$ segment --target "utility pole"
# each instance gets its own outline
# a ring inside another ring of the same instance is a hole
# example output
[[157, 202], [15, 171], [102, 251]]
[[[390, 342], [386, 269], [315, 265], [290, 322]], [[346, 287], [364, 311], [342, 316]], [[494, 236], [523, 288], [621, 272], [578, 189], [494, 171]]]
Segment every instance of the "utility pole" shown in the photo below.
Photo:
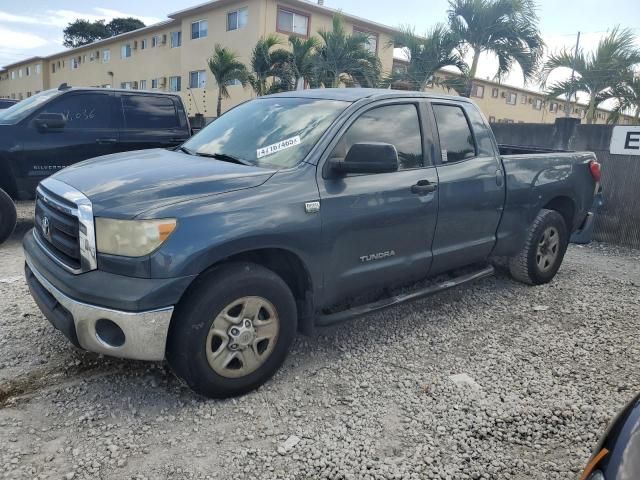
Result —
[[577, 39], [574, 56], [572, 68], [571, 81], [571, 89], [567, 97], [565, 108], [565, 117], [570, 117], [571, 102], [571, 98], [574, 93], [575, 71], [576, 62], [579, 49], [580, 37], [580, 31], [577, 34]]

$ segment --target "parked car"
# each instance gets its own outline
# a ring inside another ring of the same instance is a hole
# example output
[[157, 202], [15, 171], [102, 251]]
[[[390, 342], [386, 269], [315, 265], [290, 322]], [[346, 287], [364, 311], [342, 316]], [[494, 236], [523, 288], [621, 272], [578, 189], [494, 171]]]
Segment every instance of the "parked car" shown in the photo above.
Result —
[[624, 480], [640, 478], [640, 395], [638, 395], [623, 409], [611, 423], [599, 441], [587, 466], [579, 480]]
[[6, 109], [16, 104], [17, 102], [17, 100], [10, 99], [0, 98], [0, 110]]
[[0, 111], [0, 244], [12, 233], [16, 220], [16, 212], [13, 200], [34, 199], [37, 184], [43, 179], [55, 172], [72, 164], [94, 157], [126, 151], [162, 147], [175, 147], [190, 137], [189, 123], [180, 97], [175, 94], [93, 88], [71, 88], [64, 85], [57, 89], [44, 91], [28, 98], [5, 110]]
[[[599, 165], [592, 153], [554, 153], [501, 156], [486, 119], [470, 100], [422, 93], [364, 89], [325, 89], [290, 92], [258, 98], [230, 110], [174, 151], [157, 149], [110, 156], [67, 168], [41, 183], [36, 204], [35, 229], [25, 237], [26, 275], [33, 296], [48, 319], [78, 347], [103, 354], [145, 360], [167, 360], [176, 373], [195, 391], [214, 398], [237, 395], [258, 387], [281, 365], [297, 330], [303, 332], [438, 292], [492, 274], [491, 258], [507, 259], [513, 277], [532, 286], [551, 281], [560, 267], [571, 233], [582, 227], [599, 181]], [[452, 274], [407, 291], [392, 290], [445, 272]]]

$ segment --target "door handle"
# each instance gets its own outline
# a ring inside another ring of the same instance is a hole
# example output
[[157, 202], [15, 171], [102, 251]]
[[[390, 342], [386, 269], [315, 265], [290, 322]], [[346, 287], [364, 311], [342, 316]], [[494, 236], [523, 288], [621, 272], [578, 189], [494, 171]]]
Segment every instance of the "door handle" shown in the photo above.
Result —
[[416, 184], [411, 186], [411, 193], [419, 195], [425, 195], [434, 192], [437, 188], [437, 184], [429, 182], [428, 180], [419, 180]]
[[97, 140], [96, 138], [96, 143], [101, 144], [113, 144], [117, 142], [117, 139], [115, 138], [98, 138]]

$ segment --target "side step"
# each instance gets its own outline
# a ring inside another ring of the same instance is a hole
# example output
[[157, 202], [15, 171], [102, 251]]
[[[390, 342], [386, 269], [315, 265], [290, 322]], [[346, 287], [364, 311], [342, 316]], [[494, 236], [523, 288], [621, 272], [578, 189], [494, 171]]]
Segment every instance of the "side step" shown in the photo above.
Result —
[[347, 320], [382, 310], [397, 305], [429, 296], [472, 281], [493, 275], [495, 271], [494, 267], [490, 265], [474, 272], [461, 275], [453, 279], [437, 284], [406, 294], [398, 295], [382, 299], [374, 302], [331, 314], [321, 315], [316, 317], [315, 326], [329, 326]]

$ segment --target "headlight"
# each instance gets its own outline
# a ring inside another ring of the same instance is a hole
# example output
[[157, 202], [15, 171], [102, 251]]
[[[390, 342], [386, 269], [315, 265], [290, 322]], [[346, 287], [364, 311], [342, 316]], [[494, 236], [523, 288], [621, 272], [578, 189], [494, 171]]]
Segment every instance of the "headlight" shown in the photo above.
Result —
[[132, 257], [140, 257], [151, 253], [164, 243], [176, 227], [176, 219], [142, 220], [121, 220], [97, 217], [95, 220], [97, 251], [101, 253]]

